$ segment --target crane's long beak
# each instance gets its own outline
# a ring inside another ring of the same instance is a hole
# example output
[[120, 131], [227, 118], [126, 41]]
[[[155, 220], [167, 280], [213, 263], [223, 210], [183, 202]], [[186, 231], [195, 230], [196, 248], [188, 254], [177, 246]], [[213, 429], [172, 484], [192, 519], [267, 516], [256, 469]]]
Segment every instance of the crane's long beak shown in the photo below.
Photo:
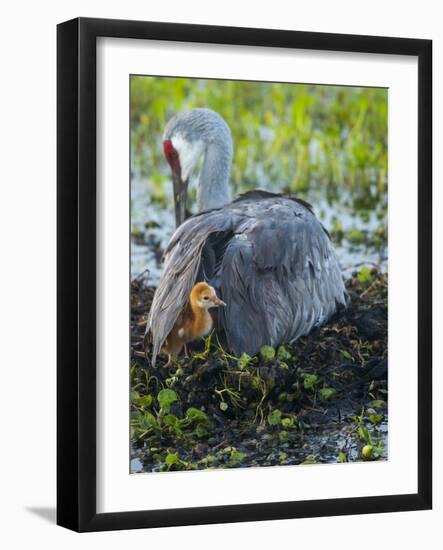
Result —
[[175, 209], [176, 227], [179, 227], [185, 220], [186, 216], [187, 194], [188, 181], [183, 181], [180, 174], [173, 170], [173, 185], [174, 197]]

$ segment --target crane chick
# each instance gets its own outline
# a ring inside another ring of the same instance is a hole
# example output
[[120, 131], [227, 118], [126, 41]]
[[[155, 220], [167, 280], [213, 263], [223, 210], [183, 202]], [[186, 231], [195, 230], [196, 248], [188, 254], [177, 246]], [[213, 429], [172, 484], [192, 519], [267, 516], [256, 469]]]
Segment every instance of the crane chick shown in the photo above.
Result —
[[163, 367], [168, 368], [172, 365], [171, 359], [172, 355], [176, 356], [185, 348], [187, 343], [197, 338], [206, 336], [213, 329], [213, 320], [209, 310], [211, 308], [226, 305], [217, 295], [213, 287], [204, 282], [199, 282], [192, 289], [188, 302], [176, 321], [174, 326], [163, 344], [162, 351], [168, 355], [168, 363]]

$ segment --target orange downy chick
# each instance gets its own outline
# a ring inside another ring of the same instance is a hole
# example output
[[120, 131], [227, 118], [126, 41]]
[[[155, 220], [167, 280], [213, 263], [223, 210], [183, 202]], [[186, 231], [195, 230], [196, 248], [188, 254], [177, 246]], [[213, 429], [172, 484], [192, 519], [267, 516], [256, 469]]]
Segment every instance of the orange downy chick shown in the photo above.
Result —
[[200, 282], [195, 285], [192, 290], [188, 301], [185, 307], [179, 316], [173, 328], [163, 344], [162, 351], [168, 354], [168, 362], [165, 366], [165, 368], [171, 367], [171, 355], [177, 356], [188, 343], [197, 338], [206, 336], [213, 329], [213, 320], [209, 310], [211, 308], [226, 305], [217, 295], [213, 287], [204, 282]]

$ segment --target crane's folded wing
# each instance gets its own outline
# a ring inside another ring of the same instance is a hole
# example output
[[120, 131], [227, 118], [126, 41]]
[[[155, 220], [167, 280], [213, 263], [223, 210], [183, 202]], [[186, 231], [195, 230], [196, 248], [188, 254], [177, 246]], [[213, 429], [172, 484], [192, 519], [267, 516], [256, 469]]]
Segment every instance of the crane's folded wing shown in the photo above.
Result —
[[219, 291], [227, 306], [221, 314], [222, 325], [226, 333], [229, 347], [237, 354], [244, 352], [254, 354], [265, 344], [276, 346], [281, 343], [293, 341], [330, 317], [339, 304], [346, 305], [346, 294], [337, 258], [328, 234], [307, 205], [302, 202], [269, 193], [255, 191], [242, 196], [228, 206], [196, 215], [180, 226], [173, 235], [165, 253], [165, 262], [159, 286], [156, 292], [146, 328], [152, 333], [153, 347], [153, 365], [165, 340], [182, 310], [197, 279], [207, 281]]
[[219, 210], [213, 210], [193, 217], [184, 222], [174, 233], [164, 254], [164, 264], [160, 281], [153, 300], [147, 323], [146, 332], [151, 333], [153, 346], [152, 363], [155, 366], [156, 358], [166, 338], [172, 329], [176, 320], [186, 303], [199, 272], [203, 248], [211, 234], [230, 231], [234, 220], [234, 216], [227, 216]]
[[306, 207], [288, 199], [262, 201], [252, 223], [247, 219], [242, 226], [238, 227], [225, 252], [221, 269], [221, 294], [227, 306], [222, 313], [222, 322], [226, 332], [229, 347], [238, 355], [242, 353], [256, 354], [264, 344], [275, 346], [293, 341], [330, 317], [339, 304], [346, 305], [346, 294], [337, 259], [328, 235], [316, 218]]

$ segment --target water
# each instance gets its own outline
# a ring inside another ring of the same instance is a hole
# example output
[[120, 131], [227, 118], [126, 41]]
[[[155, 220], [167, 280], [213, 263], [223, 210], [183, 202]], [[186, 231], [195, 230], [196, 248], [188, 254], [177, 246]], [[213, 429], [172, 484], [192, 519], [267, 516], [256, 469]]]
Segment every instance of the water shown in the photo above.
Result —
[[131, 454], [130, 469], [130, 473], [139, 473], [143, 472], [143, 465], [141, 461], [138, 457], [132, 458], [137, 455], [137, 451], [134, 449], [132, 445], [131, 446]]
[[[131, 183], [131, 279], [136, 277], [147, 270], [149, 271], [148, 284], [157, 286], [160, 274], [161, 264], [161, 255], [167, 244], [175, 228], [175, 219], [173, 210], [164, 207], [150, 199], [151, 191], [148, 182], [137, 177], [133, 177]], [[172, 189], [165, 188], [171, 195], [166, 202], [172, 205]]]

